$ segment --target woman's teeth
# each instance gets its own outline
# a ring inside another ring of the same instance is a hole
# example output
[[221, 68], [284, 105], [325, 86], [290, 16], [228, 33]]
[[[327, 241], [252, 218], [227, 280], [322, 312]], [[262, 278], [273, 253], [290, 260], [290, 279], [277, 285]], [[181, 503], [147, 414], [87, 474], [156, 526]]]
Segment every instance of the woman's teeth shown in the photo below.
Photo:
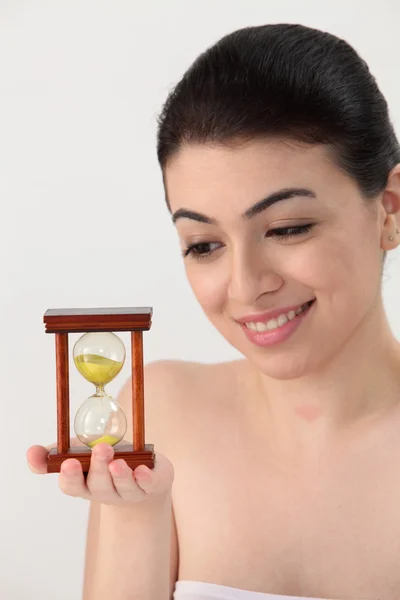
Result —
[[295, 310], [292, 310], [285, 314], [285, 313], [279, 315], [276, 319], [272, 319], [266, 322], [251, 322], [245, 323], [246, 327], [251, 330], [261, 332], [277, 329], [277, 328], [282, 326], [309, 308], [311, 302], [308, 302], [303, 305]]

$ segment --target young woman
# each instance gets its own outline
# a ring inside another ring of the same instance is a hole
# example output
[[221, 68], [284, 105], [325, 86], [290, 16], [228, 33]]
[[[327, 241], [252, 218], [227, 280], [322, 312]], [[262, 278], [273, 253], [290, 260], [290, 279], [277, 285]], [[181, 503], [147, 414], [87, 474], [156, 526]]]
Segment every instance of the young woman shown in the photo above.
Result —
[[[86, 483], [76, 460], [65, 461], [59, 480], [63, 492], [91, 500], [84, 599], [145, 600], [269, 600], [289, 597], [371, 600], [400, 599], [400, 346], [389, 326], [382, 299], [381, 279], [386, 253], [400, 245], [400, 148], [389, 118], [387, 104], [366, 64], [346, 42], [325, 32], [289, 23], [244, 28], [227, 35], [199, 56], [168, 97], [159, 119], [158, 152], [168, 205], [179, 236], [189, 281], [204, 313], [226, 339], [243, 354], [243, 360], [211, 365], [174, 361], [160, 361], [146, 366], [146, 437], [156, 445], [157, 461], [153, 473], [141, 465], [133, 473], [122, 460], [114, 460], [112, 447], [101, 443], [94, 448], [91, 468]], [[35, 446], [27, 452], [32, 469], [45, 473], [47, 449]], [[119, 396], [123, 406], [129, 404], [129, 380]]]

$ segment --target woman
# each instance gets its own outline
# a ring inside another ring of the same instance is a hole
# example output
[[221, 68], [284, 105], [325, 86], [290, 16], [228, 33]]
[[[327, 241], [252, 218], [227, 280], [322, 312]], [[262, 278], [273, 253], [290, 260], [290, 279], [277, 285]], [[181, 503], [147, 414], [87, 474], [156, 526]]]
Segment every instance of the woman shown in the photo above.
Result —
[[[190, 284], [208, 319], [243, 356], [243, 360], [211, 365], [174, 361], [155, 362], [146, 367], [146, 436], [159, 451], [153, 473], [141, 465], [133, 473], [122, 460], [114, 460], [112, 447], [102, 443], [95, 446], [87, 483], [76, 460], [65, 461], [59, 482], [64, 493], [91, 499], [84, 600], [107, 598], [153, 600], [251, 600], [293, 597], [397, 600], [400, 596], [400, 346], [390, 329], [382, 301], [381, 279], [386, 253], [400, 244], [400, 148], [388, 116], [387, 105], [364, 61], [347, 43], [330, 34], [292, 23], [243, 28], [226, 36], [199, 57], [170, 94], [159, 118], [158, 153], [169, 210], [178, 232]], [[44, 473], [47, 449], [35, 446], [27, 452], [32, 468]], [[119, 396], [123, 406], [129, 403], [129, 380]]]

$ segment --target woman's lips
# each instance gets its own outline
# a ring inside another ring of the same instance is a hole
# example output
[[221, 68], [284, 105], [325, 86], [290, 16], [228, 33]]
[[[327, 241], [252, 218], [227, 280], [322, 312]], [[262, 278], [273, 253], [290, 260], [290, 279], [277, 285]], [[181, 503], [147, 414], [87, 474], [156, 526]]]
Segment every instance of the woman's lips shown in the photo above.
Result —
[[266, 312], [255, 315], [250, 315], [236, 319], [235, 319], [238, 323], [261, 322], [266, 322], [277, 317], [282, 314], [287, 314], [291, 311], [295, 311], [302, 306], [308, 303], [311, 303], [315, 301], [315, 298], [292, 306], [284, 307], [270, 311], [266, 311]]
[[261, 347], [271, 346], [282, 342], [288, 339], [298, 328], [312, 311], [315, 304], [315, 298], [308, 307], [308, 308], [283, 325], [275, 329], [260, 332], [251, 330], [243, 323], [240, 324], [247, 338], [254, 344]]

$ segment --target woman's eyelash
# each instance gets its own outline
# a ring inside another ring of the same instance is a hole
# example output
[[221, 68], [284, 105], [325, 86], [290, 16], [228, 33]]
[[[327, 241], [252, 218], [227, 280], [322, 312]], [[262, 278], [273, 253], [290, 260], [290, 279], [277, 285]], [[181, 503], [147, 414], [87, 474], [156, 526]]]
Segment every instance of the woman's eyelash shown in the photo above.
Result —
[[[190, 255], [197, 260], [200, 260], [208, 257], [214, 250], [209, 249], [212, 246], [220, 246], [219, 242], [201, 242], [192, 244], [182, 251], [183, 257], [186, 257]], [[284, 239], [309, 232], [314, 225], [315, 224], [305, 224], [305, 225], [273, 229], [267, 232], [266, 237], [276, 237], [279, 239]]]
[[214, 245], [218, 246], [219, 244], [216, 242], [202, 242], [200, 243], [193, 244], [188, 247], [184, 249], [182, 253], [184, 257], [191, 255], [198, 260], [207, 256], [213, 252], [208, 248]]
[[[284, 228], [279, 228], [270, 230], [267, 234], [273, 234], [272, 237], [278, 237], [279, 239], [291, 237], [296, 235], [300, 235], [300, 234], [309, 232], [314, 225], [315, 224], [305, 224], [300, 226], [295, 226]], [[284, 231], [286, 233], [280, 233]]]

